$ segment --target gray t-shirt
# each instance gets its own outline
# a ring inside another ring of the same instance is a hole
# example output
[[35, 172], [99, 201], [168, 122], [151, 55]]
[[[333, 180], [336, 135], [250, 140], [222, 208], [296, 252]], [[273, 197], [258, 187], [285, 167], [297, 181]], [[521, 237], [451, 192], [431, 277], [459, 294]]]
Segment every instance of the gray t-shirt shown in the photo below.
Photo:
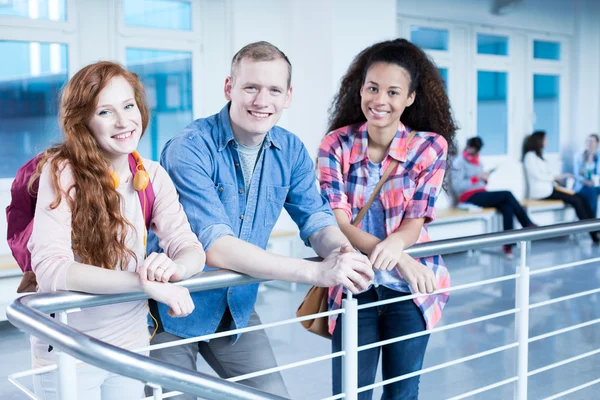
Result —
[[262, 146], [264, 141], [255, 147], [248, 147], [243, 145], [236, 141], [237, 148], [240, 159], [240, 162], [244, 179], [246, 196], [248, 195], [249, 190], [253, 175], [256, 163], [259, 157]]

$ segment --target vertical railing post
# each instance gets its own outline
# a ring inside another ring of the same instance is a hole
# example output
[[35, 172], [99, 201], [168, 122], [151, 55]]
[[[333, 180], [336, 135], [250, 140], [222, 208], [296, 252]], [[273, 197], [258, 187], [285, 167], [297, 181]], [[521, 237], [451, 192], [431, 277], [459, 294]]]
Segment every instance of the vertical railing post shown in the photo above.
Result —
[[[61, 351], [58, 351], [57, 360], [57, 374], [58, 394], [59, 400], [77, 400], [77, 387], [76, 364], [76, 359], [65, 352]], [[58, 321], [66, 325], [67, 323], [67, 311], [58, 312]]]
[[342, 334], [342, 350], [345, 352], [342, 360], [342, 388], [345, 394], [345, 400], [357, 400], [358, 378], [358, 307], [357, 300], [353, 298], [349, 291], [347, 296], [342, 302], [342, 307], [346, 310], [343, 317]]
[[163, 398], [163, 391], [161, 386], [153, 383], [147, 383], [147, 386], [151, 388], [153, 392], [153, 400], [162, 400]]
[[529, 268], [526, 264], [527, 260], [527, 242], [523, 241], [521, 242], [520, 265], [517, 271], [519, 275], [516, 295], [519, 312], [517, 316], [516, 325], [517, 340], [519, 344], [518, 349], [518, 358], [517, 371], [518, 375], [517, 390], [517, 400], [526, 400], [528, 388], [528, 356], [529, 322], [529, 292], [530, 286], [529, 277]]

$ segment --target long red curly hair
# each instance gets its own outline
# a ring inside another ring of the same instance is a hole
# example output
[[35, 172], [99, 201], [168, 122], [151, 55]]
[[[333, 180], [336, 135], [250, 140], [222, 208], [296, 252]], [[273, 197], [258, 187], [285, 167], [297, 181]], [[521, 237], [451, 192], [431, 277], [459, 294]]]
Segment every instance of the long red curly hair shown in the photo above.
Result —
[[[136, 105], [142, 115], [142, 136], [148, 126], [149, 114], [143, 86], [138, 76], [116, 63], [103, 61], [86, 66], [75, 74], [64, 87], [61, 98], [60, 113], [60, 121], [65, 137], [63, 142], [47, 150], [29, 184], [30, 189], [41, 173], [43, 165], [50, 162], [53, 186], [57, 194], [51, 208], [57, 208], [64, 196], [72, 212], [72, 247], [74, 254], [78, 255], [83, 263], [107, 269], [115, 269], [119, 266], [125, 269], [132, 256], [137, 261], [135, 253], [126, 246], [126, 236], [129, 229], [134, 227], [121, 213], [121, 197], [116, 190], [110, 171], [110, 164], [102, 154], [94, 137], [87, 126], [97, 105], [99, 93], [116, 77], [124, 77], [133, 89]], [[70, 188], [62, 188], [60, 184], [60, 174], [65, 165], [70, 165], [75, 183]]]

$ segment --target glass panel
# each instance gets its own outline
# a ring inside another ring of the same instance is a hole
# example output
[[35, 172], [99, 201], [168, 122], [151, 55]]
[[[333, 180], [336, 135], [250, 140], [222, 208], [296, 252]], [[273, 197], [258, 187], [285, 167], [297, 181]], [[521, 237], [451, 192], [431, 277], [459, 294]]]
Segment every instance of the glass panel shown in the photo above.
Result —
[[2, 1], [0, 0], [0, 16], [6, 16], [27, 18], [32, 19], [55, 20], [66, 20], [66, 0], [20, 0]]
[[508, 116], [507, 93], [507, 80], [508, 74], [505, 72], [498, 72], [478, 71], [477, 114], [477, 135], [481, 137], [485, 144], [482, 150], [482, 154], [487, 155], [501, 155], [507, 153], [507, 132]]
[[560, 60], [560, 43], [556, 42], [540, 41], [534, 40], [534, 59]]
[[165, 0], [124, 0], [124, 5], [125, 25], [130, 26], [191, 31], [191, 3], [187, 1]]
[[55, 44], [32, 42], [0, 41], [0, 53], [12, 62], [0, 63], [0, 140], [2, 144], [0, 148], [0, 178], [13, 178], [18, 168], [28, 160], [62, 138], [58, 123], [58, 104], [59, 92], [68, 79], [67, 68], [67, 46], [63, 44]]
[[448, 90], [448, 69], [446, 68], [438, 68], [439, 71], [443, 81], [444, 81], [444, 86], [447, 92]]
[[477, 34], [477, 50], [478, 54], [503, 55], [505, 56], [508, 55], [508, 37], [500, 36]]
[[555, 75], [534, 75], [534, 107], [535, 119], [534, 130], [546, 130], [547, 144], [545, 151], [552, 152], [559, 152], [559, 124], [560, 120], [559, 93], [559, 89], [560, 77]]
[[435, 29], [416, 26], [411, 26], [411, 32], [410, 39], [412, 43], [424, 49], [439, 50], [448, 51], [448, 40], [449, 34], [448, 30]]
[[143, 156], [157, 161], [164, 144], [192, 121], [192, 55], [188, 52], [180, 52], [129, 48], [126, 52], [126, 63], [128, 68], [139, 75], [145, 87], [149, 105], [151, 109], [151, 120], [141, 141], [138, 149]]

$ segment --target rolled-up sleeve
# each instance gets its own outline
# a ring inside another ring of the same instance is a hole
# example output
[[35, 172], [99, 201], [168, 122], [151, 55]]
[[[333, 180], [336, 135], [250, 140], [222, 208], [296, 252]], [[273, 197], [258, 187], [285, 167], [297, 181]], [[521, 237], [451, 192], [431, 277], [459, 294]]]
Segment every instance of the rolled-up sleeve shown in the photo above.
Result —
[[330, 226], [338, 226], [327, 200], [321, 196], [318, 191], [314, 165], [304, 145], [300, 144], [297, 158], [295, 162], [291, 178], [290, 189], [284, 207], [299, 228], [301, 239], [309, 246], [308, 238], [324, 228]]
[[423, 151], [427, 152], [422, 157], [422, 162], [427, 163], [418, 175], [414, 193], [412, 197], [408, 202], [406, 208], [404, 218], [425, 218], [426, 223], [432, 222], [435, 218], [435, 202], [440, 192], [442, 184], [444, 179], [448, 149], [448, 145], [446, 141], [442, 136], [436, 135], [435, 141]]
[[72, 186], [74, 182], [70, 167], [66, 166], [60, 169], [60, 177], [59, 182], [63, 193], [60, 204], [55, 208], [51, 208], [51, 204], [55, 201], [57, 193], [53, 186], [50, 166], [48, 162], [43, 168], [39, 181], [39, 186], [32, 233], [28, 243], [28, 248], [31, 253], [31, 265], [36, 277], [40, 292], [52, 292], [62, 290], [67, 290], [67, 273], [69, 268], [75, 260], [72, 249], [71, 228], [71, 210], [68, 204], [66, 191]]
[[179, 200], [184, 210], [192, 230], [206, 251], [215, 241], [224, 236], [235, 236], [227, 214], [215, 190], [215, 184], [211, 178], [211, 157], [203, 151], [190, 139], [186, 137], [179, 137], [170, 141], [163, 150], [161, 157], [161, 163], [170, 177], [179, 195]]

